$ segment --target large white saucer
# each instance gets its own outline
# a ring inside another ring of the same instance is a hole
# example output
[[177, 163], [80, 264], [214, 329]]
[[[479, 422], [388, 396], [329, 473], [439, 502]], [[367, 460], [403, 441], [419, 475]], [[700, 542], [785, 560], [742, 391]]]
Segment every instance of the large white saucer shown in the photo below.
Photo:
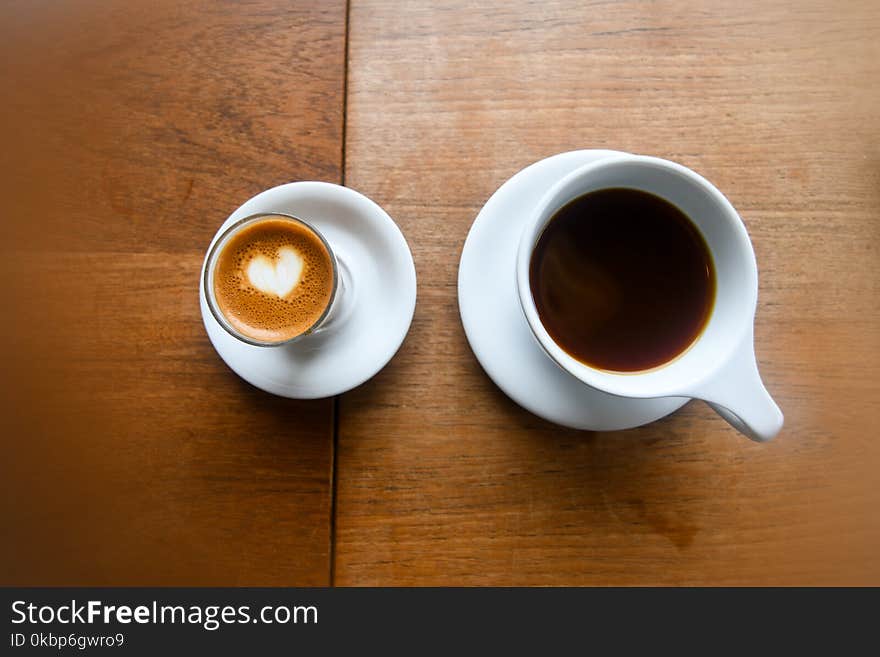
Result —
[[555, 155], [533, 164], [516, 174], [500, 187], [485, 204], [472, 225], [464, 246], [459, 267], [458, 290], [460, 314], [467, 338], [476, 357], [488, 375], [504, 393], [527, 410], [551, 422], [572, 428], [599, 431], [626, 429], [652, 422], [675, 411], [689, 400], [685, 398], [632, 399], [615, 396], [590, 388], [557, 366], [542, 349], [527, 324], [517, 297], [515, 274], [518, 244], [525, 220], [540, 198], [556, 181], [580, 166], [619, 152], [604, 150], [579, 150]]
[[344, 316], [328, 329], [287, 345], [276, 347], [251, 346], [235, 338], [221, 327], [208, 308], [204, 292], [204, 262], [200, 279], [200, 304], [203, 321], [209, 337], [218, 354], [234, 372], [253, 385], [272, 394], [299, 399], [313, 399], [338, 395], [359, 385], [375, 375], [395, 354], [408, 331], [414, 313], [416, 297], [416, 274], [410, 250], [399, 228], [384, 210], [365, 196], [348, 188], [324, 182], [295, 182], [272, 188], [250, 199], [237, 209], [218, 230], [214, 240], [234, 221], [256, 213], [283, 212], [296, 216], [314, 225], [328, 241], [340, 261], [348, 286], [342, 298]]

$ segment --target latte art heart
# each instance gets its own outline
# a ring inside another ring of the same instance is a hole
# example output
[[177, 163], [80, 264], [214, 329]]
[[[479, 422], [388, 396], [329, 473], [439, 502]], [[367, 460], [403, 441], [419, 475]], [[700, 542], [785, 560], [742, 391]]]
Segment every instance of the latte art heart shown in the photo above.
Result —
[[335, 276], [332, 255], [321, 237], [307, 225], [288, 217], [268, 215], [246, 225], [229, 237], [217, 259], [214, 275], [214, 292], [218, 308], [232, 328], [239, 334], [264, 343], [281, 343], [307, 332], [323, 317], [333, 299]]
[[251, 285], [265, 294], [272, 294], [282, 298], [288, 296], [300, 282], [304, 266], [303, 258], [292, 247], [280, 247], [274, 261], [262, 254], [254, 256], [248, 264], [245, 271]]

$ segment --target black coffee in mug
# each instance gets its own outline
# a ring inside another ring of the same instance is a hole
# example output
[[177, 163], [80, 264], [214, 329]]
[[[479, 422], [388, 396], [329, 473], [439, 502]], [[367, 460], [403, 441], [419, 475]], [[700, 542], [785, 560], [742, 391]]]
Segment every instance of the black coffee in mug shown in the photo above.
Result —
[[715, 296], [715, 271], [709, 248], [694, 223], [675, 205], [655, 195], [635, 189], [608, 188], [581, 195], [558, 210], [548, 222], [532, 253], [529, 272], [530, 286], [540, 320], [552, 339], [571, 356], [590, 367], [611, 371], [632, 372], [654, 368], [673, 359], [687, 349], [701, 333], [710, 318]]

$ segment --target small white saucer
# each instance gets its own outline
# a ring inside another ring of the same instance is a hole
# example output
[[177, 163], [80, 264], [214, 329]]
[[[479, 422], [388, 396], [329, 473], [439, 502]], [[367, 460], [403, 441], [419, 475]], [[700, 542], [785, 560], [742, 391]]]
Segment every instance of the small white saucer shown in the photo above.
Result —
[[528, 326], [519, 303], [515, 278], [517, 250], [521, 231], [528, 214], [547, 190], [559, 179], [580, 166], [619, 152], [604, 150], [581, 150], [559, 154], [530, 165], [505, 182], [485, 204], [472, 225], [464, 246], [459, 267], [458, 290], [459, 305], [463, 326], [473, 352], [488, 375], [504, 393], [527, 410], [549, 421], [572, 428], [599, 431], [626, 429], [648, 423], [670, 414], [687, 402], [688, 398], [631, 399], [615, 396], [590, 388], [557, 366], [542, 349]]
[[221, 327], [208, 308], [204, 292], [204, 283], [200, 282], [200, 307], [207, 333], [218, 354], [234, 372], [253, 385], [272, 394], [299, 399], [313, 399], [338, 395], [363, 383], [384, 367], [401, 345], [413, 318], [416, 298], [416, 275], [411, 253], [403, 235], [389, 215], [370, 199], [349, 188], [322, 182], [295, 182], [269, 189], [248, 200], [234, 212], [219, 229], [214, 240], [235, 220], [260, 212], [285, 212], [301, 218], [315, 226], [327, 240], [337, 257], [349, 285], [342, 298], [345, 317], [326, 330], [290, 344], [277, 347], [256, 347], [239, 341]]

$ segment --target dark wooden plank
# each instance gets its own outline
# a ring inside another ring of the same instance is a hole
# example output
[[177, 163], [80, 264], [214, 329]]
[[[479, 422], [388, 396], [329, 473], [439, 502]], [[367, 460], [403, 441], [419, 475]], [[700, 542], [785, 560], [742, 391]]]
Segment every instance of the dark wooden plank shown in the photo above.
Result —
[[0, 581], [4, 584], [100, 584], [321, 585], [329, 580], [332, 401], [296, 402], [268, 396], [238, 379], [216, 356], [204, 332], [198, 309], [198, 271], [212, 233], [237, 205], [263, 188], [297, 179], [340, 181], [344, 71], [345, 2], [123, 2], [82, 2], [11, 2], [0, 8], [0, 78], [5, 94], [0, 109], [0, 187], [4, 197], [2, 259], [8, 299], [3, 305], [0, 419], [4, 454], [0, 468]]
[[[351, 7], [346, 182], [380, 202], [399, 221], [414, 251], [419, 280], [419, 303], [411, 333], [397, 358], [377, 378], [342, 399], [338, 460], [336, 582], [346, 584], [880, 584], [880, 491], [875, 483], [880, 454], [873, 418], [880, 412], [880, 309], [878, 305], [880, 142], [877, 127], [880, 12], [876, 2], [787, 4], [759, 2], [509, 2], [490, 8], [459, 1], [398, 3], [387, 0], [358, 0]], [[756, 350], [767, 385], [787, 415], [786, 427], [774, 443], [759, 446], [740, 437], [704, 405], [695, 402], [667, 420], [631, 431], [601, 434], [563, 430], [520, 410], [487, 379], [468, 348], [457, 313], [456, 270], [465, 235], [478, 210], [496, 187], [521, 167], [556, 152], [591, 146], [665, 156], [691, 166], [715, 182], [739, 208], [752, 235], [761, 271]]]

